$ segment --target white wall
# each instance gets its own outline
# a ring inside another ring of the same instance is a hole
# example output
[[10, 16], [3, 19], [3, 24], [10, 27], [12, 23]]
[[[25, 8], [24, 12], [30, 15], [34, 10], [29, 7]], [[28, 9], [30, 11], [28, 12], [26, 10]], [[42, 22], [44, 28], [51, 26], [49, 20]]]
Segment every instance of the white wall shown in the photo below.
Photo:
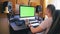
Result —
[[60, 9], [60, 0], [53, 0], [49, 2], [49, 0], [45, 2], [48, 2], [46, 3], [47, 5], [50, 4], [54, 4], [56, 8], [56, 9]]
[[52, 3], [55, 5], [56, 9], [60, 9], [60, 0], [54, 0]]

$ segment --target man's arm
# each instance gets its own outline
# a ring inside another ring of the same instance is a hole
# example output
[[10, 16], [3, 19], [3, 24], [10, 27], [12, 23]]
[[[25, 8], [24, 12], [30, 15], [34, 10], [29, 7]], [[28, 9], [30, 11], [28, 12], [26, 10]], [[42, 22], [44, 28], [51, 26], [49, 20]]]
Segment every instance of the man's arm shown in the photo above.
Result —
[[42, 32], [44, 30], [39, 26], [36, 28], [30, 27], [32, 33]]
[[47, 26], [48, 22], [47, 21], [49, 20], [44, 20], [39, 26], [35, 28], [31, 27], [30, 28], [32, 33], [35, 33], [44, 31], [47, 27], [48, 25]]
[[[41, 32], [45, 30], [49, 24], [49, 22], [48, 24], [49, 20], [44, 20], [39, 26], [35, 28], [31, 27], [31, 26], [30, 24], [30, 29], [32, 33], [34, 33]], [[25, 22], [28, 23], [28, 21]]]

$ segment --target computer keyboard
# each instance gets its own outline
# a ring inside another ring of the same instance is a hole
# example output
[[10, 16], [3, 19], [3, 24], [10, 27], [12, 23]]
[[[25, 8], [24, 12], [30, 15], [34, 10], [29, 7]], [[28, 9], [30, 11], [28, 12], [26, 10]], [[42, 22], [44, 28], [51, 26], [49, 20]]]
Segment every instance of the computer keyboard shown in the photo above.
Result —
[[35, 21], [35, 19], [29, 19], [29, 21]]
[[39, 21], [35, 19], [30, 19], [29, 22], [33, 27], [37, 26], [35, 27], [39, 26]]
[[31, 23], [38, 23], [38, 21], [36, 20], [34, 21], [28, 21]]
[[32, 23], [38, 23], [38, 20], [32, 19], [30, 19], [29, 22]]

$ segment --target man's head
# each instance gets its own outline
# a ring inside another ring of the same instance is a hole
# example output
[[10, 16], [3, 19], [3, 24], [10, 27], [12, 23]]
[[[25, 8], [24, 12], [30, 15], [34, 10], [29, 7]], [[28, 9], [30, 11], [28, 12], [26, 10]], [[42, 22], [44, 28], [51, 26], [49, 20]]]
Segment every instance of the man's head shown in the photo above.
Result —
[[51, 15], [52, 17], [54, 10], [55, 12], [55, 6], [51, 4], [49, 4], [46, 9], [46, 13], [45, 11], [46, 15]]

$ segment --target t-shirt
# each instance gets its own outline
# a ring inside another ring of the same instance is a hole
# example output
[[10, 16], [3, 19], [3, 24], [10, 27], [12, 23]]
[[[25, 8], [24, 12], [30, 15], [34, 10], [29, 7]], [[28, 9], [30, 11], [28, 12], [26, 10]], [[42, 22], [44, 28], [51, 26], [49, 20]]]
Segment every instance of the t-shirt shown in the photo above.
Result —
[[52, 21], [52, 17], [50, 17], [46, 19], [39, 25], [44, 31], [45, 29], [45, 33], [43, 34], [47, 34], [51, 25], [53, 20]]

